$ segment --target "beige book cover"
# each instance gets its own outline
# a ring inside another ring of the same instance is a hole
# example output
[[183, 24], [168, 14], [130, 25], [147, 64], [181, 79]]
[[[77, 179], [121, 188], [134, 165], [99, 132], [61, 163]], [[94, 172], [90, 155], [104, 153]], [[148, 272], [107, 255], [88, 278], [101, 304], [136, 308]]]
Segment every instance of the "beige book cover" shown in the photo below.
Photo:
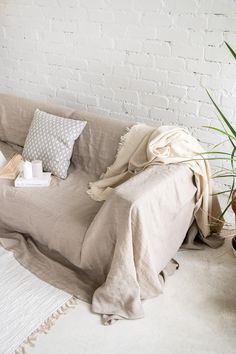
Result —
[[21, 164], [22, 160], [22, 156], [19, 154], [14, 155], [8, 162], [4, 157], [2, 153], [0, 151], [1, 160], [2, 162], [0, 166], [0, 178], [15, 180], [20, 171]]

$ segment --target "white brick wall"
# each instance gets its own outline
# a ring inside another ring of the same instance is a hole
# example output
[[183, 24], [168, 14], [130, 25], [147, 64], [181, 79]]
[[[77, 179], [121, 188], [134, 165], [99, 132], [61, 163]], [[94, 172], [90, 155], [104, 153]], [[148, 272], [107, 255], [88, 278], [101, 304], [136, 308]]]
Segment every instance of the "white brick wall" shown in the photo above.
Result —
[[49, 0], [0, 0], [0, 92], [12, 93], [46, 101], [51, 100], [58, 103], [119, 118], [127, 118], [139, 120], [151, 119], [155, 123], [187, 125], [204, 145], [217, 140], [214, 135], [201, 126], [211, 123], [216, 124], [215, 112], [204, 89], [209, 88], [212, 94], [234, 122], [236, 122], [236, 64], [229, 54], [223, 41], [227, 40], [236, 49], [236, 0]]

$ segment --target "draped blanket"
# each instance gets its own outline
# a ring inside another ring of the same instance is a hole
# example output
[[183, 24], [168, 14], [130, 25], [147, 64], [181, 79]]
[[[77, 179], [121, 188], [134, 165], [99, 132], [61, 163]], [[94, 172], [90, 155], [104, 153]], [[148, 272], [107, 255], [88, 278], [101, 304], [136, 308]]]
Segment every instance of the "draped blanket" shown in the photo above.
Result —
[[222, 221], [218, 219], [221, 213], [217, 197], [212, 196], [212, 184], [210, 167], [207, 160], [200, 155], [205, 152], [196, 139], [184, 128], [169, 126], [162, 126], [158, 128], [154, 128], [143, 124], [137, 124], [132, 127], [125, 137], [123, 142], [118, 152], [115, 162], [107, 170], [100, 180], [90, 183], [90, 188], [87, 193], [95, 200], [99, 201], [106, 200], [112, 188], [122, 183], [134, 175], [142, 171], [150, 165], [183, 163], [188, 166], [193, 171], [197, 188], [196, 203], [194, 214], [199, 229], [202, 235], [206, 237], [210, 235], [212, 229], [220, 229], [222, 225]]
[[[202, 150], [197, 141], [184, 129], [172, 127], [151, 128], [145, 125], [134, 125], [123, 139], [115, 161], [100, 180], [90, 184], [89, 194], [93, 199], [86, 193], [88, 182], [96, 179], [80, 168], [71, 166], [69, 177], [65, 180], [59, 180], [47, 189], [15, 189], [8, 180], [0, 180], [0, 244], [13, 252], [19, 262], [42, 279], [92, 304], [92, 311], [103, 315], [104, 323], [109, 324], [118, 319], [136, 319], [143, 316], [142, 300], [156, 296], [162, 292], [166, 276], [174, 271], [176, 265], [171, 261], [180, 247], [192, 222], [194, 214], [200, 230], [205, 237], [210, 234], [210, 225], [212, 217], [218, 218], [221, 212], [217, 200], [210, 197], [212, 190], [209, 167], [206, 160], [192, 160]], [[0, 146], [4, 153], [11, 153], [10, 146], [0, 142]], [[97, 202], [92, 199], [105, 202]]]

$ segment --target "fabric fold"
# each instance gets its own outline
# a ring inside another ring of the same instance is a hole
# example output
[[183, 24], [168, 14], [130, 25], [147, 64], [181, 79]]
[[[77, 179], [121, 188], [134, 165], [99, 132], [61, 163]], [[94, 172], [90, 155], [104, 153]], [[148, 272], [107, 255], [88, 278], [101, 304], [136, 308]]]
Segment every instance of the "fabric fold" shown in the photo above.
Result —
[[194, 173], [196, 188], [197, 186], [196, 203], [194, 214], [199, 229], [203, 237], [207, 237], [214, 231], [219, 232], [223, 225], [223, 220], [219, 203], [216, 196], [212, 196], [213, 192], [210, 167], [208, 161], [202, 158], [204, 151], [198, 142], [186, 129], [173, 126], [162, 126], [158, 128], [154, 128], [143, 124], [137, 124], [132, 127], [127, 135], [123, 144], [119, 150], [115, 161], [107, 170], [100, 180], [90, 183], [88, 193], [94, 200], [101, 201], [107, 199], [112, 189], [124, 182], [134, 175], [142, 171], [151, 165], [166, 164], [177, 164], [182, 163], [189, 167]]
[[[143, 317], [142, 300], [154, 297], [163, 292], [166, 279], [178, 266], [171, 261], [182, 244], [192, 222], [196, 204], [196, 194], [200, 208], [204, 206], [202, 202], [203, 196], [210, 190], [210, 186], [203, 186], [208, 174], [201, 174], [204, 167], [196, 162], [194, 176], [199, 179], [198, 191], [193, 181], [193, 169], [186, 160], [183, 164], [177, 163], [180, 153], [191, 140], [186, 132], [179, 130], [157, 132], [152, 127], [135, 125], [125, 136], [114, 163], [107, 171], [103, 179], [91, 185], [91, 192], [102, 200], [105, 199], [104, 203], [96, 203], [86, 194], [87, 184], [95, 176], [87, 174], [79, 168], [72, 168], [67, 179], [46, 190], [38, 190], [33, 193], [28, 190], [17, 191], [7, 180], [1, 180], [0, 197], [1, 201], [0, 226], [0, 242], [2, 246], [12, 251], [20, 263], [42, 279], [86, 301], [91, 302], [92, 311], [104, 316], [104, 324], [112, 324], [118, 319], [135, 319]], [[8, 151], [9, 147], [2, 143], [2, 147]], [[211, 203], [217, 212], [216, 203]], [[151, 149], [143, 149], [149, 145]], [[204, 202], [209, 206], [208, 199]]]

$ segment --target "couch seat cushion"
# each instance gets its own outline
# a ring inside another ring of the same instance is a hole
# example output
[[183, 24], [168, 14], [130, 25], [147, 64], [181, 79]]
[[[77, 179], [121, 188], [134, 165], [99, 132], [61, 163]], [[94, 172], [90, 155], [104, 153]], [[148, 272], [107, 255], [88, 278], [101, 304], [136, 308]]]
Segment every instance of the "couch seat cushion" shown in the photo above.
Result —
[[[95, 176], [90, 176], [72, 165], [69, 171], [69, 177], [65, 180], [60, 180], [54, 177], [51, 186], [47, 188], [15, 188], [11, 180], [0, 179], [0, 198], [1, 202], [0, 227], [4, 226], [9, 230], [16, 231], [31, 236], [35, 241], [51, 250], [57, 251], [75, 265], [79, 266], [81, 248], [84, 236], [89, 226], [102, 204], [94, 201], [86, 193], [88, 182], [95, 179]], [[10, 157], [15, 153], [16, 147], [0, 142], [0, 148], [6, 157]]]

